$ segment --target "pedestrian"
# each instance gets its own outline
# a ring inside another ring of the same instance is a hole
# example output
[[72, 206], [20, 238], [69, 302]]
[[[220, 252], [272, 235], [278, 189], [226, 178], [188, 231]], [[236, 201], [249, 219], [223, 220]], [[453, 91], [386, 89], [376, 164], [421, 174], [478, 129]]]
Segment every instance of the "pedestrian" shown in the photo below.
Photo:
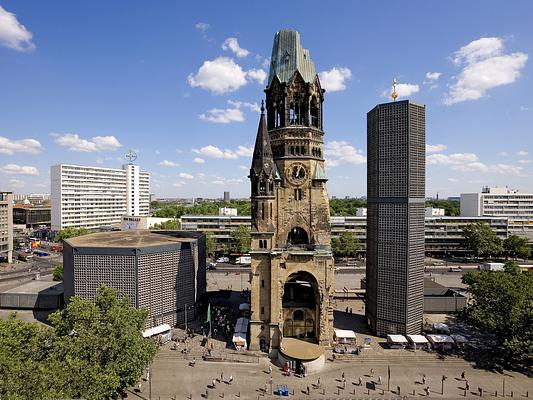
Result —
[[138, 392], [141, 393], [142, 393], [142, 389], [141, 382], [139, 382], [138, 387]]
[[228, 381], [230, 385], [231, 383], [232, 385], [233, 380], [233, 376], [231, 374]]
[[272, 367], [273, 366], [269, 365], [269, 373], [272, 374]]
[[345, 311], [347, 315], [349, 313], [349, 309], [347, 306]]
[[428, 385], [425, 389], [426, 394], [428, 397], [430, 393], [430, 389]]
[[426, 376], [427, 375], [423, 374], [422, 381], [423, 384], [427, 383], [426, 382]]
[[310, 389], [308, 385], [307, 387], [307, 394], [309, 397], [310, 393]]
[[354, 313], [353, 312], [351, 307], [350, 306], [349, 313], [350, 314]]
[[380, 376], [382, 375], [378, 376], [378, 385], [381, 385], [382, 383], [382, 376]]
[[397, 387], [397, 395], [400, 395], [401, 393], [401, 389], [399, 385]]
[[220, 382], [223, 382], [223, 372], [221, 372], [220, 377]]
[[192, 367], [196, 366], [195, 365], [195, 363], [196, 361], [194, 356], [193, 359], [191, 363]]
[[465, 372], [464, 370], [461, 374], [461, 379], [464, 380], [465, 380]]
[[469, 380], [466, 380], [465, 385], [465, 390], [467, 390], [467, 392], [470, 388], [468, 381]]
[[360, 375], [358, 381], [358, 386], [361, 386], [362, 384], [362, 378]]
[[370, 370], [370, 376], [373, 377], [374, 375], [374, 370], [372, 367]]
[[215, 388], [216, 386], [216, 379], [213, 379], [212, 382], [212, 387]]
[[347, 388], [346, 387], [346, 381], [344, 377], [342, 380], [343, 385], [343, 389]]
[[344, 381], [345, 375], [345, 374], [343, 371], [341, 377]]
[[265, 383], [264, 388], [264, 393], [267, 393], [267, 383]]
[[319, 376], [317, 382], [317, 386], [319, 389], [321, 385], [321, 381]]
[[480, 387], [478, 387], [478, 393], [480, 397], [483, 396], [483, 389]]

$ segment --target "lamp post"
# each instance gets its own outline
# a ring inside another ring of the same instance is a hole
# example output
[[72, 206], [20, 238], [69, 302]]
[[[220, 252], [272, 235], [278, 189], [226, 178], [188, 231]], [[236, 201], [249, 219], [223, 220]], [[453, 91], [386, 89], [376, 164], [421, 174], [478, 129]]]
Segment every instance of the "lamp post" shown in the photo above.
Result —
[[444, 395], [444, 382], [447, 378], [447, 376], [443, 375], [442, 374], [441, 387], [441, 395]]

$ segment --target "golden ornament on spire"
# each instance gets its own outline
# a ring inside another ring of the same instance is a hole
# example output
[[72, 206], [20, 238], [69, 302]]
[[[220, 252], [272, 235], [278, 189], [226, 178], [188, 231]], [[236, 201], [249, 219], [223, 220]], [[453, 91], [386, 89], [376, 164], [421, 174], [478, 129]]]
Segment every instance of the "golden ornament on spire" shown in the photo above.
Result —
[[393, 91], [391, 95], [391, 96], [393, 99], [394, 102], [398, 96], [398, 93], [396, 91], [396, 86], [397, 82], [395, 78], [393, 81]]

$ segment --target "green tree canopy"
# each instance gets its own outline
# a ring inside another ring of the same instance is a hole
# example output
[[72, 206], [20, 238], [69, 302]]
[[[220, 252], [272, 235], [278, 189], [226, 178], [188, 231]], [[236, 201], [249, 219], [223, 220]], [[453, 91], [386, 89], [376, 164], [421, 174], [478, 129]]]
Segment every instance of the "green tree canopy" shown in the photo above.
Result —
[[56, 242], [63, 243], [65, 239], [85, 235], [91, 233], [88, 229], [84, 228], [80, 228], [68, 227], [66, 228], [61, 230], [55, 235], [54, 239]]
[[506, 264], [505, 271], [495, 271], [469, 272], [464, 275], [463, 282], [468, 285], [474, 301], [465, 308], [464, 315], [469, 322], [486, 332], [495, 334], [498, 342], [495, 351], [502, 350], [502, 355], [510, 360], [527, 365], [533, 363], [533, 272], [521, 273], [514, 262]]
[[234, 249], [237, 253], [249, 253], [251, 246], [251, 237], [249, 228], [243, 225], [239, 225], [232, 233], [232, 245]]
[[358, 250], [360, 250], [360, 246], [359, 242], [355, 236], [352, 232], [344, 232], [338, 237], [334, 237], [331, 242], [332, 250], [335, 256], [347, 257], [351, 257], [355, 256]]
[[62, 264], [58, 264], [54, 267], [53, 276], [53, 281], [63, 281], [64, 275], [64, 271], [63, 266]]
[[522, 236], [512, 235], [504, 240], [503, 245], [504, 248], [511, 256], [521, 258], [529, 258], [531, 255], [531, 247], [527, 238]]
[[153, 215], [157, 217], [174, 218], [179, 218], [183, 215], [218, 215], [219, 209], [224, 207], [231, 208], [236, 208], [238, 215], [251, 215], [251, 205], [249, 200], [232, 200], [228, 202], [220, 201], [206, 202], [192, 205], [188, 205], [173, 203], [170, 204], [166, 203], [151, 202], [151, 206], [156, 209]]
[[153, 225], [150, 229], [153, 230], [180, 230], [181, 228], [181, 223], [179, 219], [172, 219], [174, 220], [165, 221]]
[[206, 251], [208, 256], [213, 256], [216, 250], [216, 240], [212, 232], [208, 231], [204, 232], [206, 239]]
[[480, 257], [487, 258], [487, 257], [501, 254], [503, 250], [503, 245], [502, 241], [490, 227], [489, 225], [483, 222], [470, 223], [463, 229], [464, 245], [467, 249], [471, 250], [476, 257]]
[[362, 208], [367, 206], [366, 200], [353, 198], [348, 198], [344, 199], [329, 199], [330, 213], [333, 216], [356, 216], [356, 208]]
[[131, 307], [127, 297], [118, 296], [117, 291], [104, 286], [98, 289], [95, 302], [73, 296], [65, 310], [55, 312], [49, 316], [53, 328], [43, 327], [36, 324], [20, 321], [13, 317], [0, 322], [0, 397], [12, 399], [41, 398], [70, 398], [105, 399], [117, 398], [124, 389], [136, 383], [146, 367], [153, 359], [157, 351], [157, 345], [151, 340], [143, 338], [141, 332], [144, 327], [148, 311]]
[[427, 200], [425, 203], [425, 207], [440, 208], [445, 209], [445, 216], [460, 216], [460, 202], [451, 200], [438, 200], [432, 199], [434, 200]]

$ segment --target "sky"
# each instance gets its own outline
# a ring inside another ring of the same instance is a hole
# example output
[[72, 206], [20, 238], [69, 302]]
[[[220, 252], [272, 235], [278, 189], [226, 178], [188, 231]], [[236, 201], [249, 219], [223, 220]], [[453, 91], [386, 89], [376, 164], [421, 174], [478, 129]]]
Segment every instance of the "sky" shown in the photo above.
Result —
[[366, 113], [377, 104], [390, 101], [391, 83], [396, 78], [401, 99], [407, 98], [426, 105], [426, 196], [443, 198], [480, 190], [484, 186], [507, 186], [525, 192], [533, 192], [533, 23], [533, 1], [384, 1], [331, 2], [315, 1], [223, 2], [129, 1], [51, 2], [0, 0], [0, 189], [22, 193], [47, 193], [50, 189], [50, 165], [65, 163], [120, 168], [129, 149], [135, 150], [140, 168], [151, 173], [151, 192], [158, 197], [221, 197], [226, 190], [235, 198], [250, 196], [248, 175], [275, 31], [290, 28], [300, 32], [302, 45], [309, 50], [326, 93], [324, 106], [325, 154], [329, 196], [366, 196]]

